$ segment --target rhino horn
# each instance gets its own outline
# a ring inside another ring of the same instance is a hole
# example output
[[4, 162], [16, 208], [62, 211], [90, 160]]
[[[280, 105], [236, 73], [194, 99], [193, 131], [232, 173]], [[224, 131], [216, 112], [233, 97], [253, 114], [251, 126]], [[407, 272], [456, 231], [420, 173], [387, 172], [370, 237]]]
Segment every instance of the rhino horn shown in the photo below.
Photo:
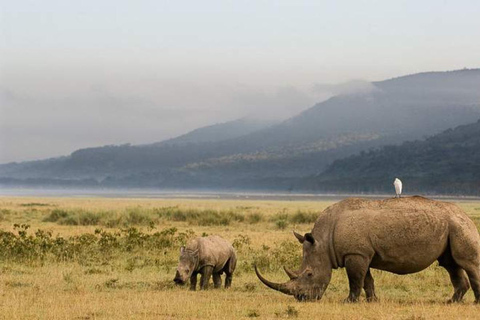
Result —
[[297, 278], [298, 278], [298, 276], [297, 272], [291, 270], [284, 266], [284, 270], [291, 280], [293, 280]]
[[286, 284], [282, 284], [276, 283], [271, 282], [264, 278], [259, 272], [256, 265], [255, 266], [255, 271], [258, 278], [267, 286], [273, 289], [289, 295], [293, 295], [293, 293], [287, 288]]
[[305, 242], [305, 237], [302, 235], [294, 231], [293, 232], [295, 236], [298, 240], [299, 242], [303, 244], [304, 240]]

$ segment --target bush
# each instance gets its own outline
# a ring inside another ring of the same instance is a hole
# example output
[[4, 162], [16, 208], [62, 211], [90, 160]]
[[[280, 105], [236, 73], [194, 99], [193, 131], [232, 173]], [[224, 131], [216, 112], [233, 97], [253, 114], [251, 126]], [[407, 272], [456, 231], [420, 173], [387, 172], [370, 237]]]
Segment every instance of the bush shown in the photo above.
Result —
[[254, 224], [258, 223], [263, 220], [263, 214], [259, 213], [252, 213], [247, 216], [247, 220], [250, 224]]
[[249, 318], [255, 317], [259, 317], [260, 315], [260, 313], [256, 310], [249, 310], [247, 313], [247, 317], [251, 317]]
[[[292, 241], [284, 241], [279, 244], [275, 244], [273, 247], [265, 246], [265, 245], [259, 250], [251, 250], [253, 264], [257, 265], [261, 269], [275, 271], [280, 269], [284, 266], [291, 267], [295, 267], [300, 265], [301, 261], [301, 247], [296, 243]], [[251, 271], [249, 267], [244, 271]]]
[[298, 224], [314, 223], [319, 215], [313, 212], [307, 212], [297, 211], [294, 215], [290, 215], [284, 210], [274, 215], [270, 219], [271, 222], [274, 222], [277, 228], [282, 230], [286, 228], [289, 223]]
[[171, 221], [180, 221], [189, 222], [189, 223], [203, 226], [228, 225], [233, 221], [240, 222], [244, 222], [244, 217], [242, 214], [232, 211], [220, 211], [208, 209], [203, 210], [193, 209], [181, 209], [177, 207], [164, 207], [154, 209], [154, 213], [160, 218]]
[[42, 206], [51, 206], [50, 204], [46, 203], [37, 203], [34, 202], [30, 203], [24, 203], [20, 204], [20, 206], [25, 207]]
[[[152, 209], [144, 209], [140, 207], [128, 208], [123, 212], [118, 213], [109, 211], [102, 211], [98, 212], [75, 209], [69, 210], [55, 209], [51, 211], [49, 215], [45, 217], [43, 221], [48, 222], [54, 222], [63, 225], [97, 225], [111, 228], [118, 227], [125, 227], [141, 225], [150, 226], [157, 224], [159, 219], [171, 221], [179, 221], [202, 226], [225, 226], [229, 225], [233, 222], [245, 222], [245, 216], [238, 210], [187, 209], [182, 209], [175, 206], [173, 207], [164, 207]], [[252, 213], [247, 216], [247, 221], [252, 224], [257, 223], [263, 220], [263, 215], [260, 213]]]
[[98, 225], [101, 219], [101, 218], [100, 214], [91, 212], [80, 212], [78, 215], [78, 224], [81, 225]]
[[1, 209], [0, 212], [0, 221], [4, 220], [6, 218], [4, 217], [11, 214], [11, 211], [7, 209]]
[[286, 229], [286, 228], [288, 225], [288, 221], [283, 219], [279, 220], [277, 220], [275, 224], [278, 229], [282, 230]]
[[284, 210], [280, 211], [282, 212], [277, 213], [270, 218], [270, 220], [271, 222], [275, 222], [279, 220], [288, 220], [288, 213]]
[[[183, 233], [178, 233], [176, 228], [169, 228], [152, 233], [145, 233], [133, 227], [114, 232], [110, 232], [97, 228], [94, 233], [87, 233], [67, 238], [59, 236], [54, 237], [50, 231], [38, 230], [34, 233], [28, 233], [29, 225], [24, 224], [20, 225], [14, 224], [14, 232], [0, 231], [0, 261], [10, 261], [27, 262], [42, 261], [47, 259], [61, 261], [76, 261], [83, 264], [108, 262], [112, 257], [126, 252], [141, 253], [141, 257], [150, 255], [153, 261], [155, 257], [164, 257], [162, 264], [173, 265], [176, 261], [178, 248], [195, 235], [190, 229]], [[171, 253], [167, 259], [166, 253]]]
[[56, 222], [61, 219], [66, 218], [69, 214], [67, 211], [59, 209], [55, 209], [51, 211], [50, 215], [43, 219], [44, 222]]
[[319, 214], [312, 212], [307, 212], [297, 211], [294, 215], [289, 218], [290, 222], [295, 224], [299, 224], [314, 223], [316, 220]]
[[157, 222], [152, 213], [143, 211], [139, 208], [131, 208], [119, 214], [115, 214], [114, 212], [106, 211], [96, 212], [81, 210], [71, 210], [69, 211], [57, 209], [52, 210], [50, 214], [42, 220], [46, 222], [55, 222], [61, 225], [98, 225], [112, 228], [121, 226], [126, 227], [133, 225], [146, 225], [150, 226], [155, 224]]
[[126, 220], [126, 224], [129, 225], [149, 225], [155, 222], [151, 215], [141, 211], [139, 208], [134, 208], [136, 209], [131, 209], [127, 210]]

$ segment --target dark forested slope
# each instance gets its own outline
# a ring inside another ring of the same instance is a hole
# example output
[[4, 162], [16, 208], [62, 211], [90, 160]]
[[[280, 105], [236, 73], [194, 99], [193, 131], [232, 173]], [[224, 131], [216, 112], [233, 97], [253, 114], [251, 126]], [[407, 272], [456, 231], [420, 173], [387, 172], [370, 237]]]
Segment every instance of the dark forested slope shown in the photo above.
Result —
[[422, 192], [449, 194], [463, 194], [480, 195], [480, 120], [473, 124], [460, 126], [454, 129], [450, 129], [421, 141], [406, 142], [398, 146], [386, 146], [374, 151], [364, 152], [357, 155], [336, 161], [320, 175], [306, 179], [300, 184], [302, 188], [322, 190], [333, 190], [347, 192], [389, 192], [393, 190], [392, 183], [395, 177], [400, 177], [404, 184], [404, 190], [409, 193]]

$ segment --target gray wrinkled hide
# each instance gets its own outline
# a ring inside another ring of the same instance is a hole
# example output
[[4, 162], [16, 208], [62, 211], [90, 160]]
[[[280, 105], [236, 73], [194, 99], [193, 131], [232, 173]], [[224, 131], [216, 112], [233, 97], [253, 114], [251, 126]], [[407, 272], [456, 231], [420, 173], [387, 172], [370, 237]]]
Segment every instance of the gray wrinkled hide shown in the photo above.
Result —
[[[220, 276], [225, 272], [225, 288], [231, 286], [232, 276], [236, 266], [236, 256], [235, 251], [232, 245], [224, 239], [215, 235], [206, 237], [200, 237], [190, 240], [180, 255], [180, 261], [174, 281], [178, 283], [184, 283], [189, 277], [192, 291], [196, 289], [196, 282], [197, 274], [201, 274], [200, 289], [207, 289], [210, 276], [213, 276], [214, 285], [216, 289], [221, 286], [221, 280]], [[189, 272], [185, 272], [185, 267], [189, 260], [193, 262], [188, 271]]]
[[437, 260], [449, 273], [454, 290], [454, 294], [449, 302], [460, 301], [471, 285], [478, 303], [480, 299], [480, 239], [476, 226], [468, 216], [456, 205], [415, 196], [415, 197], [381, 200], [347, 199], [329, 207], [319, 216], [311, 232], [303, 236], [295, 234], [303, 246], [303, 259], [301, 268], [297, 271], [286, 270], [291, 280], [283, 285], [270, 282], [257, 273], [260, 279], [268, 286], [284, 293], [294, 295], [298, 300], [320, 299], [329, 283], [332, 270], [341, 267], [345, 267], [349, 279], [350, 293], [346, 301], [353, 302], [357, 301], [363, 287], [368, 301], [376, 300], [373, 277], [370, 272], [370, 267], [399, 274], [408, 274], [422, 271]]

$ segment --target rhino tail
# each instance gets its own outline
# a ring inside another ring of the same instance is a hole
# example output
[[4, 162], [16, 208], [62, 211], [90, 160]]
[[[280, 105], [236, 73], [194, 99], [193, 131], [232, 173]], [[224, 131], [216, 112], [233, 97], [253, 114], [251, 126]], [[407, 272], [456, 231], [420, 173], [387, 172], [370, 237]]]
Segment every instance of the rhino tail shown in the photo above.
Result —
[[229, 274], [233, 274], [234, 271], [236, 267], [237, 262], [237, 258], [235, 252], [232, 252], [232, 254], [228, 262], [227, 263], [228, 265], [227, 269]]

